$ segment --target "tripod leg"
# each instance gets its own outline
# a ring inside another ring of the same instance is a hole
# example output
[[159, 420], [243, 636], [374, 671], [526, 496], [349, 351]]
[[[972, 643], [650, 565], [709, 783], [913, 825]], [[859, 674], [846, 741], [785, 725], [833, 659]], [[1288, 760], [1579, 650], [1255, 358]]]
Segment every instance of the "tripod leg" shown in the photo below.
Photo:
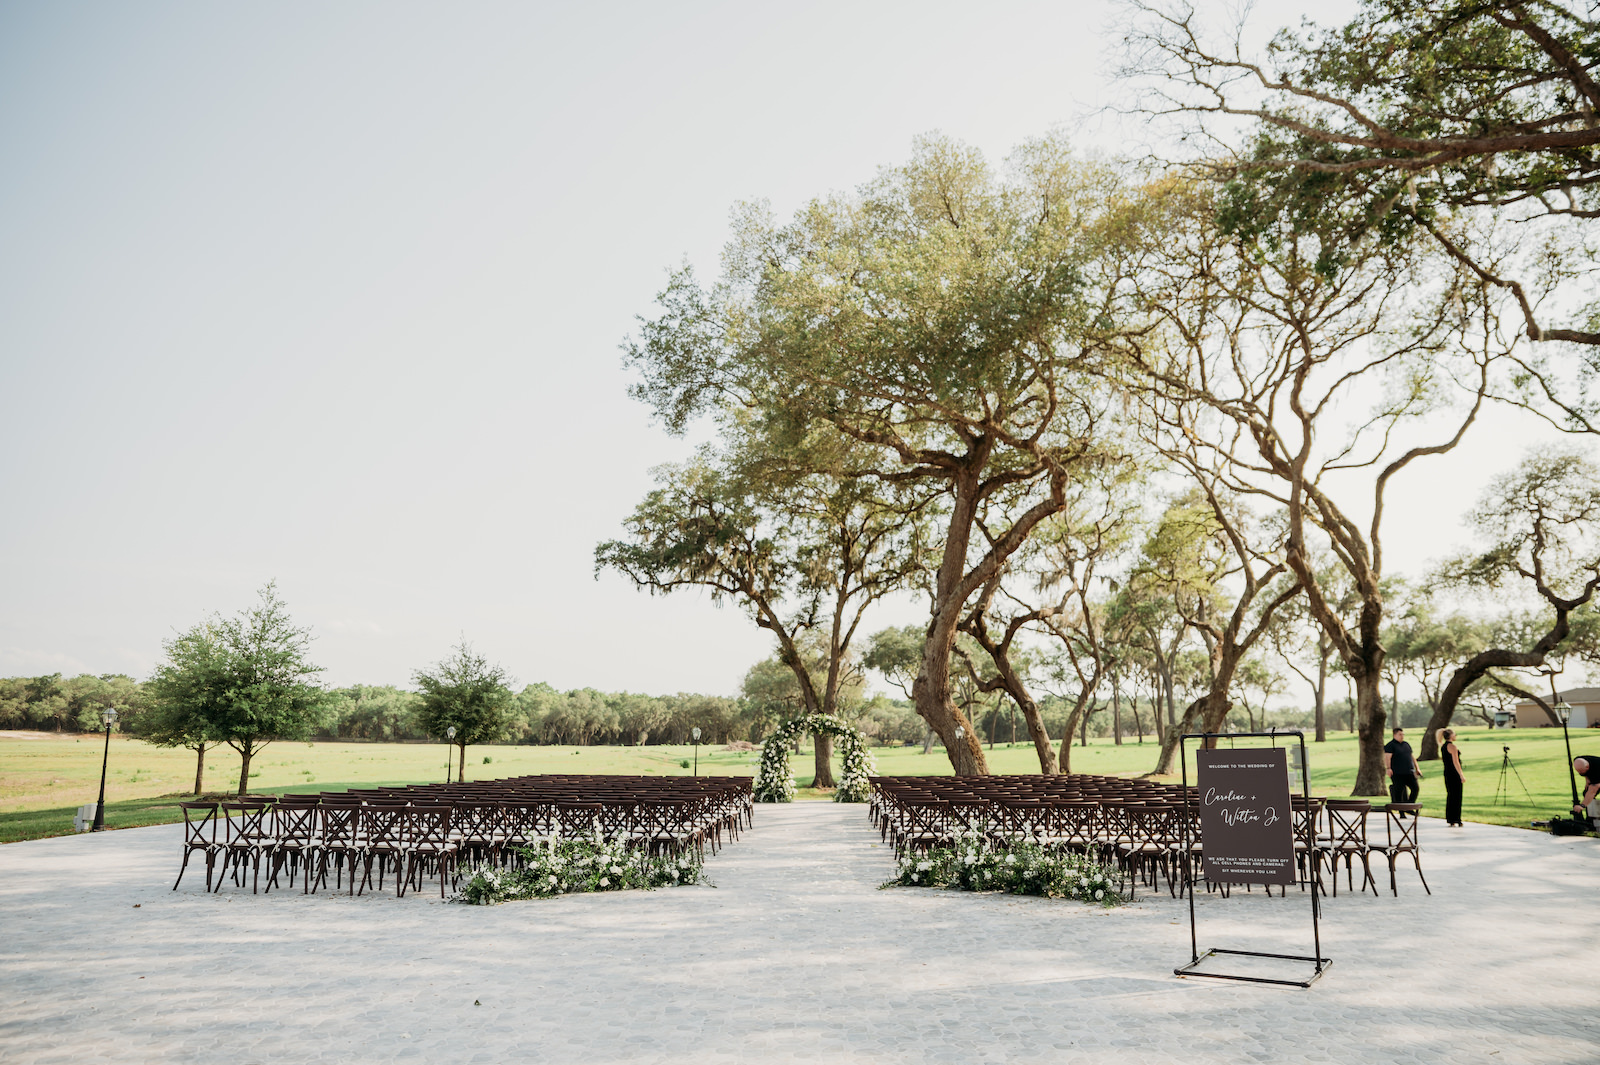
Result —
[[[1507, 755], [1507, 762], [1511, 769], [1512, 774], [1516, 777], [1517, 781], [1524, 791], [1530, 806], [1535, 805], [1531, 795], [1515, 766], [1510, 764], [1509, 755]], [[1507, 790], [1508, 801], [1509, 803], [1509, 787]]]

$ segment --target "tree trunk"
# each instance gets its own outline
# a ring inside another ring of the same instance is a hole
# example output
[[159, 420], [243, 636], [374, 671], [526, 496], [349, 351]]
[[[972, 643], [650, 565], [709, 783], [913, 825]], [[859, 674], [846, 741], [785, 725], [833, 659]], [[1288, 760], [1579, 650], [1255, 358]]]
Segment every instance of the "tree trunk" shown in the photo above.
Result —
[[[1009, 656], [1010, 636], [997, 645], [990, 637], [981, 623], [971, 627], [972, 634], [985, 649], [996, 668], [1001, 687], [1011, 698], [1015, 707], [1021, 708], [1027, 728], [1036, 750], [1042, 775], [1053, 775], [1057, 773], [1057, 758], [1042, 718], [1042, 712], [1021, 676], [1017, 673]], [[1013, 710], [1013, 741], [1014, 737], [1014, 714]]]
[[1383, 764], [1383, 751], [1386, 716], [1381, 695], [1381, 673], [1376, 670], [1365, 670], [1353, 678], [1356, 691], [1355, 717], [1357, 722], [1359, 761], [1353, 796], [1381, 796], [1387, 793], [1387, 781]]
[[464, 783], [465, 748], [467, 744], [463, 741], [459, 746], [459, 759], [457, 777], [457, 783]]
[[1207, 697], [1203, 696], [1191, 702], [1186, 708], [1180, 723], [1168, 725], [1165, 733], [1161, 738], [1157, 764], [1149, 775], [1167, 775], [1173, 773], [1178, 743], [1182, 735], [1190, 731], [1193, 725], [1206, 706]]
[[237, 793], [241, 798], [247, 794], [249, 772], [254, 746], [248, 743], [238, 749], [242, 759], [241, 770]]
[[1315, 710], [1314, 714], [1315, 742], [1326, 742], [1326, 722], [1325, 707], [1328, 655], [1331, 652], [1324, 639], [1319, 641], [1318, 679], [1315, 688]]
[[196, 797], [200, 796], [203, 792], [204, 761], [204, 757], [206, 749], [206, 744], [202, 743], [196, 747], [198, 753], [196, 774], [194, 788], [194, 793]]
[[[1060, 773], [1070, 775], [1070, 760], [1073, 734], [1082, 726], [1086, 728], [1087, 717], [1092, 713], [1093, 700], [1091, 694], [1081, 695], [1065, 725], [1060, 750]], [[1090, 684], [1086, 686], [1086, 691], [1091, 693], [1099, 681], [1097, 675]]]
[[1175, 706], [1175, 680], [1170, 669], [1164, 681], [1165, 687], [1166, 711], [1166, 723], [1169, 730], [1178, 725]]
[[[950, 610], [947, 617], [936, 617], [925, 646], [922, 668], [912, 685], [914, 703], [918, 712], [943, 742], [955, 775], [987, 775], [989, 771], [983, 751], [971, 722], [952, 699], [950, 658], [956, 634], [956, 611]], [[956, 729], [962, 729], [963, 735], [958, 741]]]
[[1120, 703], [1120, 688], [1117, 674], [1114, 670], [1113, 675], [1112, 703], [1113, 711], [1113, 729], [1114, 745], [1121, 746], [1122, 742]]
[[1016, 471], [1007, 471], [986, 484], [979, 478], [992, 453], [995, 442], [983, 434], [970, 439], [968, 449], [951, 477], [952, 503], [944, 546], [934, 580], [932, 612], [920, 670], [911, 691], [916, 711], [942, 739], [956, 775], [987, 775], [990, 769], [971, 724], [952, 698], [950, 661], [968, 600], [1002, 570], [1008, 557], [1023, 546], [1030, 532], [1051, 515], [1065, 508], [1066, 470], [1049, 466], [1049, 497], [1028, 508], [1007, 530], [991, 540], [987, 553], [969, 572], [966, 562], [981, 500], [1001, 486], [1015, 483]]
[[823, 733], [814, 733], [813, 737], [814, 741], [814, 756], [815, 776], [813, 788], [835, 788], [836, 783], [831, 770], [831, 760], [833, 748], [832, 737]]

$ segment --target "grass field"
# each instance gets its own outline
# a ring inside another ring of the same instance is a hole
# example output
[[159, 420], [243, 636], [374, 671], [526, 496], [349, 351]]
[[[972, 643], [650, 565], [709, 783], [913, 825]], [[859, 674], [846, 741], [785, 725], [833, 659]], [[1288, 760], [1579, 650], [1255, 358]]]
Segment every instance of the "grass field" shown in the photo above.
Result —
[[[97, 798], [103, 744], [102, 737], [0, 731], [0, 843], [70, 833], [75, 808]], [[1459, 730], [1466, 778], [1465, 819], [1526, 827], [1529, 820], [1564, 811], [1570, 802], [1562, 734], [1552, 729], [1499, 732], [1471, 728]], [[277, 793], [331, 791], [352, 787], [443, 781], [446, 751], [442, 745], [278, 742], [268, 747], [253, 760], [251, 790]], [[192, 752], [159, 748], [120, 736], [112, 736], [107, 777], [107, 825], [116, 828], [171, 822], [181, 816], [175, 804], [191, 790], [196, 762]], [[582, 747], [485, 746], [468, 748], [468, 781], [551, 772], [689, 775], [695, 758], [693, 747]], [[1131, 776], [1147, 772], [1155, 760], [1155, 744], [1095, 742], [1073, 750], [1073, 771]], [[1340, 733], [1324, 744], [1310, 744], [1312, 792], [1332, 796], [1349, 794], [1357, 761], [1353, 736]], [[917, 748], [874, 748], [879, 771], [887, 775], [948, 775], [949, 763], [938, 749], [926, 756]], [[710, 775], [751, 775], [757, 754], [701, 746], [698, 771]], [[1039, 766], [1030, 744], [998, 745], [987, 754], [992, 772], [1035, 773]], [[207, 754], [207, 791], [235, 791], [239, 764], [237, 754], [224, 747]], [[1444, 793], [1437, 762], [1425, 766], [1421, 800], [1429, 814], [1442, 816]], [[1510, 776], [1511, 801], [1494, 802], [1503, 744], [1510, 745], [1513, 761], [1532, 800]], [[808, 751], [792, 758], [802, 800], [827, 796], [811, 788], [811, 757]], [[1586, 732], [1573, 736], [1574, 754], [1600, 753], [1600, 739]]]

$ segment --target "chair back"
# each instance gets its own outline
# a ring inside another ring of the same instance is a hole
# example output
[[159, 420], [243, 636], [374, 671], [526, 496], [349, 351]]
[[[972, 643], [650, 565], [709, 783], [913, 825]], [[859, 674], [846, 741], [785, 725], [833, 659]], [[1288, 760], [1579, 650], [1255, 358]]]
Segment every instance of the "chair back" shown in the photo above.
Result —
[[272, 833], [282, 846], [309, 848], [316, 837], [318, 806], [302, 803], [277, 804], [272, 810]]
[[370, 851], [400, 851], [405, 849], [408, 829], [412, 811], [408, 806], [390, 803], [368, 805], [362, 809], [363, 844]]
[[1420, 850], [1419, 835], [1421, 804], [1390, 803], [1385, 807], [1388, 850], [1392, 853]]
[[1371, 808], [1369, 802], [1353, 800], [1329, 800], [1325, 805], [1329, 830], [1329, 843], [1334, 850], [1353, 850], [1364, 851], [1368, 849], [1367, 821]]
[[179, 804], [184, 816], [184, 844], [186, 848], [204, 849], [215, 846], [217, 841], [217, 823], [220, 804], [216, 802], [184, 802]]
[[449, 805], [437, 805], [411, 809], [409, 821], [410, 832], [409, 847], [414, 850], [437, 852], [444, 849], [450, 837], [453, 808]]
[[244, 800], [235, 802], [227, 801], [221, 803], [226, 845], [230, 847], [257, 846], [268, 837], [267, 827], [270, 805], [259, 801]]

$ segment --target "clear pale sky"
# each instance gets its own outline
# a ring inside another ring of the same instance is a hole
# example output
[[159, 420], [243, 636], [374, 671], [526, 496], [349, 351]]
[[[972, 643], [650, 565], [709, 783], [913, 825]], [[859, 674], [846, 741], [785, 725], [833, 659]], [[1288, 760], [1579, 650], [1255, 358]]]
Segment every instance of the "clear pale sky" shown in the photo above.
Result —
[[[329, 683], [402, 683], [464, 636], [526, 684], [729, 694], [770, 643], [739, 611], [693, 594], [651, 599], [615, 575], [592, 576], [592, 554], [650, 486], [649, 467], [688, 453], [629, 398], [618, 347], [674, 265], [686, 259], [713, 274], [733, 203], [763, 197], [783, 216], [810, 197], [853, 186], [906, 156], [913, 136], [938, 129], [1000, 158], [1017, 142], [1061, 124], [1087, 148], [1118, 152], [1113, 123], [1084, 117], [1115, 96], [1103, 4], [870, 2], [802, 4], [0, 3], [0, 493], [0, 674], [150, 671], [165, 639], [214, 611], [237, 612], [273, 577], [297, 619], [312, 627]], [[1397, 568], [1417, 566], [1459, 538], [1459, 495], [1519, 455], [1521, 429], [1501, 418], [1395, 502]], [[906, 602], [874, 619], [878, 625], [920, 620], [922, 608]], [[1301, 5], [1281, 4], [1262, 19], [1296, 20]]]

